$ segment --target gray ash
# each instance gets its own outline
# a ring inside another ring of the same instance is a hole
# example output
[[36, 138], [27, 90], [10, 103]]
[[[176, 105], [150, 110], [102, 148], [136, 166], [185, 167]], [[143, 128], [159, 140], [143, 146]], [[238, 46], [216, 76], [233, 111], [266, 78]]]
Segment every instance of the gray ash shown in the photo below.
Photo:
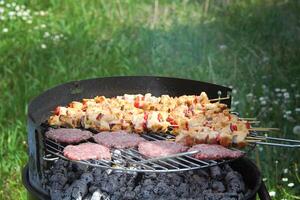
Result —
[[130, 172], [126, 173], [115, 170], [106, 170], [82, 165], [59, 159], [53, 165], [45, 174], [45, 186], [49, 191], [51, 198], [57, 200], [61, 199], [66, 200], [117, 200], [121, 199], [128, 200], [147, 199], [164, 200], [183, 199], [191, 200], [195, 199], [212, 200], [225, 200], [244, 199], [247, 192], [242, 176], [228, 165], [219, 166], [215, 166], [208, 169], [203, 169], [174, 173], [144, 173]]

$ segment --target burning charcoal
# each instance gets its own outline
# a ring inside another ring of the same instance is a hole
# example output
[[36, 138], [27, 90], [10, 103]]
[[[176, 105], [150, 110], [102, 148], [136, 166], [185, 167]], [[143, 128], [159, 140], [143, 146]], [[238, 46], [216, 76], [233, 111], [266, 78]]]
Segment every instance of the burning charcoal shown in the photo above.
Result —
[[199, 169], [201, 170], [197, 170], [197, 174], [199, 174], [199, 176], [207, 177], [211, 177], [210, 176], [207, 170], [203, 169]]
[[244, 185], [240, 180], [235, 179], [231, 180], [228, 184], [227, 182], [227, 190], [230, 192], [243, 192], [245, 190], [245, 186]]
[[50, 189], [50, 192], [51, 200], [58, 200], [62, 199], [62, 191], [60, 190], [54, 190]]
[[64, 200], [73, 200], [71, 199], [81, 200], [87, 192], [88, 191], [87, 184], [85, 181], [81, 180], [75, 180], [77, 181], [73, 182], [71, 186], [65, 191], [65, 195], [63, 199]]
[[225, 167], [223, 169], [225, 174], [226, 173], [233, 171], [233, 169], [227, 164], [223, 166]]
[[64, 174], [58, 173], [50, 177], [50, 181], [52, 184], [51, 183], [50, 187], [55, 190], [56, 189], [62, 189], [68, 180], [68, 179]]
[[211, 177], [218, 180], [222, 179], [222, 175], [221, 168], [218, 166], [212, 166], [214, 167], [210, 167], [210, 173]]
[[227, 190], [230, 192], [241, 192], [245, 191], [245, 186], [241, 176], [238, 172], [233, 171], [231, 172], [230, 172], [226, 175], [225, 180], [227, 184]]
[[159, 182], [155, 187], [153, 190], [154, 194], [158, 195], [162, 195], [164, 192], [169, 192], [167, 191], [166, 191], [168, 187], [168, 186], [167, 184], [163, 182]]
[[189, 188], [188, 184], [184, 183], [181, 183], [177, 189], [177, 191], [176, 191], [178, 196], [181, 196], [183, 198], [188, 198], [189, 196], [189, 191], [188, 187]]
[[81, 179], [85, 181], [87, 182], [85, 183], [89, 183], [93, 181], [94, 179], [92, 174], [90, 173], [84, 173], [81, 175]]
[[224, 184], [220, 181], [213, 181], [211, 185], [212, 189], [217, 192], [224, 192], [225, 190], [225, 188]]
[[109, 196], [105, 193], [102, 193], [99, 189], [95, 191], [90, 199], [91, 200], [109, 200]]
[[130, 200], [135, 199], [136, 194], [135, 193], [134, 191], [129, 191], [125, 192], [125, 193], [123, 197], [124, 200]]

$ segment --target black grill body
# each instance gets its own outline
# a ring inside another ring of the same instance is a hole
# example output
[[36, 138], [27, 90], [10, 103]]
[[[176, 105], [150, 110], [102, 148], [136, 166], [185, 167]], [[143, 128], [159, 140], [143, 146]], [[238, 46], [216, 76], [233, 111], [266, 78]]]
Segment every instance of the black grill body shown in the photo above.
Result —
[[[46, 190], [42, 188], [43, 172], [47, 165], [43, 158], [44, 154], [43, 135], [42, 136], [43, 128], [42, 124], [50, 115], [52, 110], [59, 105], [66, 105], [72, 101], [79, 101], [84, 98], [91, 98], [102, 95], [108, 97], [126, 94], [140, 94], [151, 93], [156, 96], [167, 94], [171, 96], [190, 95], [200, 94], [203, 90], [211, 98], [225, 97], [231, 93], [231, 89], [223, 86], [192, 80], [162, 77], [140, 76], [128, 76], [126, 77], [115, 77], [99, 78], [79, 81], [75, 81], [63, 84], [46, 91], [31, 101], [28, 110], [28, 133], [29, 155], [29, 162], [23, 173], [23, 180], [24, 184], [28, 190], [31, 199], [45, 199], [49, 198]], [[246, 183], [252, 188], [255, 195], [261, 185], [261, 180], [259, 172], [255, 165], [246, 159], [242, 159], [233, 163], [234, 168], [239, 172], [238, 168], [245, 170], [252, 170], [254, 173], [245, 172], [241, 172], [245, 177], [249, 176], [249, 178], [245, 178]], [[231, 102], [231, 98], [221, 102], [227, 104], [230, 108]], [[250, 165], [247, 167], [244, 165]]]

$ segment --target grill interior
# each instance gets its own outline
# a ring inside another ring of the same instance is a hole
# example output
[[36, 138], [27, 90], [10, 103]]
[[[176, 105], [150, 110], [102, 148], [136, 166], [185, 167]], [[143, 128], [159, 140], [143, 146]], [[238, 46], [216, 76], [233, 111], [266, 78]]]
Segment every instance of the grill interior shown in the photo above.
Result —
[[[192, 155], [198, 152], [195, 151], [193, 152], [188, 152], [176, 154], [170, 156], [151, 159], [147, 159], [142, 155], [134, 148], [129, 148], [125, 149], [112, 149], [112, 161], [102, 160], [96, 160], [74, 161], [73, 162], [81, 163], [90, 166], [123, 171], [148, 172], [174, 172], [192, 170], [210, 167], [228, 162], [235, 160], [236, 159], [224, 160], [201, 160], [195, 159]], [[65, 146], [45, 137], [44, 141], [45, 149], [45, 155], [44, 160], [52, 161], [61, 158], [68, 160], [63, 154], [63, 150]], [[148, 133], [140, 135], [144, 138], [149, 141], [162, 140], [171, 140], [175, 139], [175, 136], [171, 134], [166, 134]], [[234, 149], [238, 152], [240, 150]]]

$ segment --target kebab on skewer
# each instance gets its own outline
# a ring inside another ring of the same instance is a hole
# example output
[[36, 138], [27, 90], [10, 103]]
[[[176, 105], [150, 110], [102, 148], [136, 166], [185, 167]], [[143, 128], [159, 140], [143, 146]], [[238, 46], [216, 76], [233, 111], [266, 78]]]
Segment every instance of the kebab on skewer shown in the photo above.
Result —
[[53, 114], [48, 121], [49, 125], [65, 127], [81, 127], [98, 131], [115, 131], [122, 130], [139, 133], [150, 131], [163, 133], [170, 132], [177, 135], [176, 141], [189, 145], [204, 143], [220, 144], [224, 146], [228, 146], [235, 144], [241, 147], [246, 145], [246, 137], [249, 133], [250, 126], [247, 121], [240, 120], [237, 116], [230, 113], [226, 105], [218, 102], [212, 103], [203, 91], [199, 96], [191, 95], [186, 95], [178, 97], [171, 97], [167, 95], [163, 95], [160, 97], [155, 97], [150, 94], [142, 95], [130, 95], [118, 96], [114, 98], [107, 98], [103, 96], [96, 97], [92, 99], [83, 99], [82, 102], [72, 102], [66, 107], [60, 106], [56, 108]]

